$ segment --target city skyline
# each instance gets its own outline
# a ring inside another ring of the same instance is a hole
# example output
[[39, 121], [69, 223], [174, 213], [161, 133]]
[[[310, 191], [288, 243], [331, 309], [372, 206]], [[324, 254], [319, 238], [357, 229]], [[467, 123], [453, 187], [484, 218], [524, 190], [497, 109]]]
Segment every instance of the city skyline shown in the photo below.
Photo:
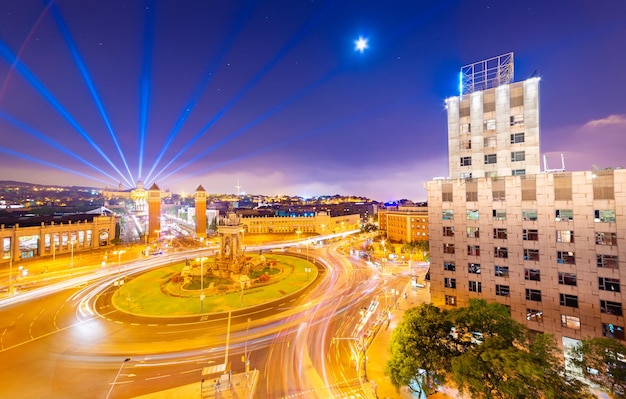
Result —
[[247, 193], [307, 196], [328, 195], [359, 195], [382, 201], [399, 199], [426, 200], [424, 182], [448, 174], [445, 98], [458, 94], [458, 72], [464, 65], [511, 51], [515, 52], [515, 82], [540, 75], [541, 154], [546, 156], [550, 168], [559, 167], [563, 153], [567, 171], [622, 166], [626, 142], [618, 136], [626, 130], [626, 109], [620, 95], [626, 85], [623, 73], [626, 57], [621, 50], [626, 42], [626, 4], [617, 0], [604, 2], [602, 8], [584, 3], [530, 1], [518, 4], [476, 1], [366, 3], [358, 2], [186, 2], [181, 5], [163, 1], [129, 2], [73, 2], [61, 1], [9, 1], [0, 6], [0, 180], [19, 180], [32, 183], [105, 187], [134, 184], [138, 179], [175, 192], [191, 192], [201, 183], [209, 193], [234, 193], [238, 184]]

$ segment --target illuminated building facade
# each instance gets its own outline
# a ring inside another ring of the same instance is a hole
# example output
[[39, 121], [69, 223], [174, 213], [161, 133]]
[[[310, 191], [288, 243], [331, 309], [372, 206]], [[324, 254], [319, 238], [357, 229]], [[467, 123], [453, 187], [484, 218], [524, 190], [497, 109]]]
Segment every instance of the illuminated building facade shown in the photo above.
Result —
[[319, 212], [312, 216], [276, 216], [242, 217], [240, 220], [242, 225], [244, 225], [247, 233], [261, 233], [265, 234], [278, 233], [294, 233], [299, 232], [303, 233], [330, 234], [353, 230], [360, 229], [361, 218], [359, 214], [343, 215], [331, 217], [329, 212]]
[[379, 229], [385, 232], [386, 238], [394, 242], [406, 243], [429, 240], [428, 217], [428, 207], [403, 207], [401, 206], [396, 209], [391, 209], [379, 210]]
[[148, 192], [148, 239], [151, 241], [159, 239], [160, 231], [161, 207], [161, 191], [159, 187], [154, 183], [151, 187]]
[[513, 66], [513, 53], [501, 56], [462, 67], [461, 77], [462, 81], [460, 96], [446, 99], [448, 130], [449, 171], [451, 179], [461, 178], [506, 176], [532, 174], [540, 173], [539, 128], [539, 77], [534, 77], [521, 82], [511, 83]]
[[15, 261], [46, 256], [54, 256], [62, 254], [98, 249], [112, 245], [112, 240], [116, 238], [116, 229], [117, 221], [114, 216], [88, 215], [70, 215], [72, 216], [44, 217], [29, 217], [18, 220], [13, 223], [6, 221], [0, 225], [0, 241], [2, 245], [0, 254], [3, 261]]
[[207, 226], [206, 203], [206, 192], [202, 185], [199, 185], [195, 193], [195, 224], [196, 238], [201, 239], [205, 239], [206, 237]]
[[[539, 173], [538, 134], [532, 133], [532, 141], [524, 128], [524, 141], [513, 143], [513, 136], [519, 133], [512, 125], [503, 124], [504, 134], [500, 134], [498, 120], [507, 118], [496, 116], [496, 132], [491, 132], [482, 128], [485, 122], [470, 116], [472, 127], [471, 142], [473, 154], [475, 141], [482, 150], [486, 138], [495, 136], [503, 145], [503, 164], [487, 165], [473, 162], [482, 158], [473, 156], [471, 165], [459, 165], [460, 147], [451, 144], [449, 151], [451, 179], [438, 179], [427, 182], [431, 262], [430, 271], [432, 303], [442, 307], [465, 306], [472, 297], [505, 304], [514, 318], [534, 331], [554, 334], [564, 348], [585, 337], [604, 336], [625, 340], [624, 299], [621, 292], [626, 290], [626, 192], [626, 170]], [[525, 158], [525, 173], [515, 173], [507, 154], [514, 151], [533, 155]], [[528, 115], [539, 115], [536, 110], [526, 111], [527, 96], [524, 96], [524, 124], [533, 132], [537, 127], [534, 120], [528, 127]], [[537, 80], [522, 82], [523, 93], [531, 92], [534, 99]], [[515, 116], [513, 99], [510, 95], [510, 111], [501, 110], [503, 115]], [[459, 134], [453, 127], [449, 129], [450, 143], [455, 143]], [[470, 97], [486, 99], [486, 93]], [[513, 83], [506, 91], [514, 93]], [[475, 121], [479, 132], [473, 129]]]

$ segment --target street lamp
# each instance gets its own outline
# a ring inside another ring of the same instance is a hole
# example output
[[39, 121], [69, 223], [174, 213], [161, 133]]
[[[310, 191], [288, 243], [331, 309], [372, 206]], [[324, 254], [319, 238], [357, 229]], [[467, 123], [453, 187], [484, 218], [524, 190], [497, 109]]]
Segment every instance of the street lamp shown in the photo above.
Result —
[[201, 290], [200, 299], [201, 309], [201, 313], [203, 313], [203, 301], [205, 297], [204, 291], [203, 280], [204, 280], [203, 263], [207, 258], [205, 257], [199, 257], [201, 258], [196, 258], [196, 261], [200, 261], [200, 274]]
[[247, 348], [248, 340], [248, 336], [251, 319], [249, 318], [248, 317], [247, 322], [246, 338], [245, 342], [244, 353], [245, 369], [246, 377], [248, 376], [250, 363], [249, 361]]
[[[361, 339], [353, 337], [333, 337], [331, 342], [335, 342], [337, 340], [350, 340], [354, 342], [358, 350], [360, 351], [363, 358], [363, 376], [364, 382], [368, 382], [367, 371], [367, 347], [364, 342], [364, 338], [362, 335]], [[358, 370], [358, 360], [357, 362], [357, 372]]]
[[121, 278], [121, 255], [127, 251], [123, 250], [118, 250], [113, 252], [114, 256], [116, 253], [118, 256], [118, 285]]
[[116, 375], [113, 382], [111, 384], [110, 390], [109, 390], [107, 395], [106, 398], [107, 399], [109, 398], [112, 392], [113, 388], [117, 382], [117, 380], [125, 364], [131, 360], [130, 358], [126, 358], [122, 363], [120, 366]]
[[71, 252], [70, 273], [71, 274], [73, 270], [74, 262], [74, 253], [73, 249], [76, 242], [75, 239], [72, 238], [70, 241], [71, 248]]

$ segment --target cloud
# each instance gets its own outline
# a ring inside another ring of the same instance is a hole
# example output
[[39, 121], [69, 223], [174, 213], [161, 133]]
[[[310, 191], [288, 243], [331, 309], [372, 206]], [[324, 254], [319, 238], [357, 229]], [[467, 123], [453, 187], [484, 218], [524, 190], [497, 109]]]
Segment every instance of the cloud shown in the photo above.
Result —
[[586, 128], [591, 128], [607, 126], [618, 125], [626, 125], [626, 115], [622, 114], [613, 114], [601, 119], [592, 120], [586, 123], [583, 127]]

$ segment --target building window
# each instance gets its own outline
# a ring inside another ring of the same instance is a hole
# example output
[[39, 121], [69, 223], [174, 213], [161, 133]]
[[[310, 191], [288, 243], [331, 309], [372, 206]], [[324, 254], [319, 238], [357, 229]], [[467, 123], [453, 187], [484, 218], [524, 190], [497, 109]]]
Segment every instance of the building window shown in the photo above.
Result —
[[494, 209], [493, 211], [492, 209], [493, 220], [496, 221], [502, 221], [506, 220], [506, 210]]
[[523, 240], [528, 241], [538, 241], [538, 230], [536, 229], [523, 229]]
[[618, 279], [603, 277], [599, 277], [598, 280], [599, 289], [602, 290], [617, 292], [620, 292], [620, 280]]
[[617, 238], [616, 233], [604, 232], [596, 232], [595, 234], [596, 240], [596, 244], [599, 245], [607, 245], [612, 246], [617, 245]]
[[484, 164], [493, 164], [497, 163], [497, 158], [496, 154], [487, 154], [485, 155], [484, 156]]
[[444, 286], [448, 288], [456, 289], [456, 279], [454, 278], [444, 278]]
[[597, 222], [610, 223], [614, 223], [615, 221], [615, 210], [595, 210], [594, 213], [594, 221]]
[[621, 326], [617, 326], [613, 324], [602, 323], [602, 326], [603, 336], [616, 339], [623, 340], [625, 339], [624, 329], [625, 328]]
[[452, 192], [442, 192], [442, 201], [446, 201], [450, 202], [454, 200], [453, 199]]
[[520, 162], [525, 161], [525, 151], [513, 151], [515, 152], [511, 152], [511, 162]]
[[523, 126], [524, 124], [524, 116], [522, 115], [513, 115], [511, 116], [510, 117], [510, 126]]
[[443, 245], [443, 253], [446, 254], [454, 254], [455, 252], [455, 244], [445, 243]]
[[473, 274], [481, 274], [481, 268], [480, 264], [476, 263], [468, 263], [468, 273]]
[[467, 248], [467, 255], [478, 256], [480, 256], [480, 246], [478, 245], [468, 245]]
[[507, 266], [495, 266], [495, 276], [508, 278], [509, 276], [509, 267]]
[[443, 226], [443, 236], [446, 237], [453, 237], [454, 235], [454, 227], [452, 226]]
[[538, 269], [524, 269], [525, 280], [536, 281], [540, 281], [540, 270]]
[[442, 210], [442, 220], [454, 220], [454, 211], [450, 209], [446, 209]]
[[479, 227], [467, 227], [466, 229], [466, 233], [468, 238], [479, 238]]
[[555, 210], [555, 220], [558, 221], [572, 221], [573, 219], [573, 211], [570, 209], [559, 209]]
[[525, 289], [525, 292], [526, 300], [531, 300], [539, 302], [541, 302], [541, 292], [540, 290], [532, 289]]
[[522, 210], [522, 219], [525, 221], [536, 221], [537, 219], [537, 210]]
[[558, 280], [559, 284], [564, 285], [576, 286], [577, 284], [577, 278], [575, 273], [562, 272], [558, 272]]
[[562, 264], [575, 264], [575, 254], [574, 252], [566, 251], [557, 251], [557, 263]]
[[622, 316], [623, 312], [621, 303], [603, 300], [600, 300], [600, 307], [601, 313], [616, 315], [618, 316]]
[[558, 242], [569, 243], [573, 243], [574, 241], [574, 232], [570, 230], [557, 230], [556, 233], [556, 241]]
[[495, 148], [497, 144], [497, 138], [494, 136], [490, 136], [492, 137], [488, 137], [484, 138], [483, 143], [484, 141], [484, 148]]
[[[470, 150], [471, 148], [471, 140], [461, 140], [460, 143], [460, 149], [463, 150]], [[462, 164], [461, 166], [463, 166]]]
[[527, 320], [532, 321], [542, 322], [543, 320], [543, 312], [540, 310], [532, 309], [528, 309], [527, 307]]
[[561, 317], [561, 322], [562, 326], [568, 328], [576, 330], [580, 330], [580, 318], [575, 316], [566, 315], [562, 314]]
[[559, 293], [560, 305], [562, 306], [566, 306], [574, 308], [578, 308], [578, 297], [575, 295], [565, 294], [561, 293], [560, 295]]
[[482, 291], [481, 282], [475, 281], [469, 281], [469, 290], [470, 292], [474, 292], [481, 293]]
[[496, 128], [496, 120], [494, 119], [489, 119], [484, 121], [484, 130], [495, 130]]
[[598, 254], [597, 257], [597, 267], [607, 268], [612, 269], [618, 269], [619, 265], [618, 256], [616, 255], [608, 255]]
[[525, 140], [524, 133], [515, 133], [510, 135], [510, 143], [513, 144], [520, 143], [524, 143]]
[[494, 247], [494, 257], [497, 258], [508, 258], [508, 248], [506, 247]]
[[470, 134], [471, 132], [471, 124], [467, 123], [468, 124], [460, 124], [460, 134]]
[[506, 199], [506, 194], [504, 190], [492, 190], [492, 200], [495, 201], [505, 201]]
[[477, 191], [470, 191], [466, 192], [466, 201], [470, 202], [473, 201], [477, 201], [478, 195]]
[[456, 300], [456, 296], [446, 295], [445, 296], [445, 304], [451, 306], [456, 306], [457, 302]]
[[478, 210], [466, 210], [466, 219], [469, 220], [478, 220], [479, 216]]
[[513, 169], [512, 171], [512, 175], [515, 176], [522, 176], [526, 175], [526, 173], [525, 169]]
[[506, 228], [495, 228], [493, 229], [494, 233], [494, 239], [502, 239], [506, 240], [508, 235], [507, 230]]
[[456, 270], [455, 266], [455, 262], [449, 261], [444, 261], [443, 267], [444, 265], [444, 270], [449, 271], [454, 271]]
[[496, 284], [496, 295], [501, 296], [509, 296], [510, 294], [510, 287], [507, 285], [502, 285]]
[[461, 157], [460, 160], [460, 166], [471, 166], [472, 162], [471, 161], [471, 157]]
[[539, 261], [539, 250], [535, 249], [525, 249], [523, 250], [524, 256], [524, 260], [533, 261]]
[[472, 173], [470, 172], [463, 172], [460, 174], [460, 178], [463, 179], [471, 179], [472, 177]]

